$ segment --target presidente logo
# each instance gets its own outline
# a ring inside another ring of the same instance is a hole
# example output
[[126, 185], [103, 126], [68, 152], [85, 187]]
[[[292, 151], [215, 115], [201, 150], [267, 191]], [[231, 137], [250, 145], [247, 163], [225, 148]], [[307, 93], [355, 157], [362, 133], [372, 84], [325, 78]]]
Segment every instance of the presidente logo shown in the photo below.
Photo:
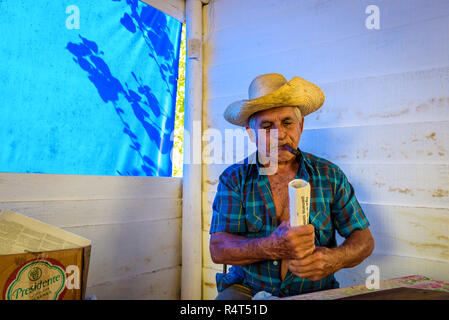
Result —
[[66, 273], [62, 267], [56, 260], [52, 261], [40, 259], [40, 260], [29, 261], [13, 273], [12, 277], [8, 280], [9, 286], [6, 284], [5, 300], [39, 300], [43, 299], [48, 300], [57, 300], [64, 292], [66, 281]]

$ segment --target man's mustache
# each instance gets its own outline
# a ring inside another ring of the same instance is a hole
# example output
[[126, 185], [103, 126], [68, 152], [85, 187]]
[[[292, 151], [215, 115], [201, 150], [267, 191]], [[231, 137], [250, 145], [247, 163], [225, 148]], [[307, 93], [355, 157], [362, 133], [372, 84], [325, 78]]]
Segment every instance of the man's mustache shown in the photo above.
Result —
[[296, 156], [297, 156], [299, 151], [298, 152], [297, 148], [292, 147], [291, 143], [287, 142], [288, 143], [279, 143], [277, 147], [278, 151], [285, 150], [289, 151], [291, 153]]

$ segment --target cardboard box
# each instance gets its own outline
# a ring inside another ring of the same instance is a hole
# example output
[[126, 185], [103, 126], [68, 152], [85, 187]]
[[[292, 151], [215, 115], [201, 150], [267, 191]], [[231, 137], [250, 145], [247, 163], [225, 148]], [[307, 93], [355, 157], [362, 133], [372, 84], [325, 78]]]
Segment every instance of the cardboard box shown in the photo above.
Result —
[[91, 248], [91, 241], [74, 234], [17, 213], [6, 210], [2, 210], [0, 214], [0, 300], [77, 300], [84, 299], [86, 288]]

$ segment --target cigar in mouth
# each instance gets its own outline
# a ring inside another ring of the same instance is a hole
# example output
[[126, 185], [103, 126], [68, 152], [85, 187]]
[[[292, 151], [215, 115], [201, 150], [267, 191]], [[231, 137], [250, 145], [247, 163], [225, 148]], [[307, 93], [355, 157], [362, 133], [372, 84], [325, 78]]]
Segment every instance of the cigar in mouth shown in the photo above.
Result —
[[283, 146], [284, 148], [285, 149], [296, 156], [299, 156], [300, 152], [298, 149], [294, 149], [292, 148], [288, 145], [285, 145]]

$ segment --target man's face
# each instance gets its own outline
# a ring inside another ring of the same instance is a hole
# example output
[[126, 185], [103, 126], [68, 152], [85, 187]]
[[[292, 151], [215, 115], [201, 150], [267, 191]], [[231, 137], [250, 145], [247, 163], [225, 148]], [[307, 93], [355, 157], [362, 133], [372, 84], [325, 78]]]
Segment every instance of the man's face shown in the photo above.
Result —
[[[273, 134], [269, 135], [272, 130], [277, 130], [278, 148], [277, 147], [278, 157], [278, 161], [288, 161], [295, 157], [282, 146], [287, 145], [294, 149], [298, 147], [303, 128], [304, 118], [298, 119], [293, 107], [282, 107], [274, 108], [259, 112], [254, 115], [255, 119], [255, 137], [248, 131], [251, 140], [257, 144], [259, 152], [266, 154], [271, 154], [271, 145], [276, 145], [270, 140], [273, 139]], [[259, 144], [260, 134], [265, 133], [266, 143], [265, 150], [260, 150], [263, 145]], [[247, 127], [247, 131], [251, 128]]]

